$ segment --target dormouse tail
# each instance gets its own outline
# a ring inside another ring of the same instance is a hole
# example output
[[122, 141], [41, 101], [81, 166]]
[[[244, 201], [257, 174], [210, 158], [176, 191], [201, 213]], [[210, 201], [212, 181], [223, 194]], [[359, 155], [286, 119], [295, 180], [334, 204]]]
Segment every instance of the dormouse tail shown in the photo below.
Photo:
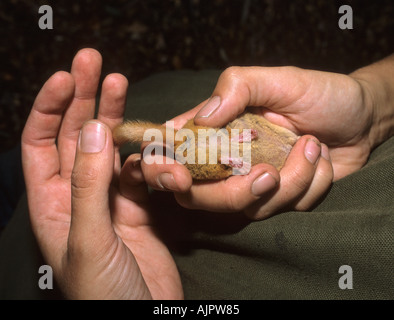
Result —
[[131, 143], [142, 143], [144, 139], [143, 139], [145, 131], [149, 129], [155, 129], [160, 130], [164, 140], [166, 136], [166, 127], [159, 124], [154, 123], [147, 121], [133, 120], [131, 121], [127, 121], [117, 126], [113, 131], [113, 137], [115, 144], [120, 145], [128, 142]]

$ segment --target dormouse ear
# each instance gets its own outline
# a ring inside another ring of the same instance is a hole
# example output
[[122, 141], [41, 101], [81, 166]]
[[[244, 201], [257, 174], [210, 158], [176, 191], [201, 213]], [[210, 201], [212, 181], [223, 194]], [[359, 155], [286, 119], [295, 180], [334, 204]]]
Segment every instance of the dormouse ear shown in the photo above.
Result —
[[242, 143], [246, 141], [247, 142], [249, 142], [258, 138], [258, 131], [255, 129], [250, 129], [250, 133], [249, 130], [244, 129], [241, 133], [233, 136], [232, 134], [231, 139], [232, 142], [237, 142]]

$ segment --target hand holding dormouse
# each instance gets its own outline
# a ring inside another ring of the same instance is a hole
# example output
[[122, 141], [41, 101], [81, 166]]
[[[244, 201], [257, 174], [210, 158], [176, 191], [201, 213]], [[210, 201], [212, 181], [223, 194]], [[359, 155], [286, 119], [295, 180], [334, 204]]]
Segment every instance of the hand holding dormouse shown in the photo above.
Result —
[[292, 131], [300, 137], [293, 147], [280, 173], [272, 165], [262, 164], [255, 165], [249, 174], [244, 176], [234, 176], [215, 182], [193, 182], [188, 171], [183, 166], [175, 164], [169, 165], [156, 164], [148, 166], [141, 162], [146, 182], [157, 189], [174, 191], [177, 202], [188, 208], [216, 211], [243, 211], [253, 219], [266, 218], [283, 209], [307, 210], [312, 206], [325, 194], [332, 182], [360, 169], [366, 162], [371, 151], [388, 133], [379, 127], [377, 114], [384, 114], [384, 109], [372, 103], [373, 99], [372, 92], [379, 97], [379, 90], [371, 88], [372, 82], [368, 75], [374, 70], [374, 75], [383, 77], [382, 66], [391, 63], [392, 58], [388, 58], [384, 61], [359, 70], [349, 75], [300, 69], [292, 67], [266, 68], [260, 67], [232, 67], [223, 72], [211, 97], [193, 109], [173, 119], [176, 128], [180, 128], [191, 118], [197, 126], [222, 127], [244, 112], [247, 107], [254, 108], [254, 113], [259, 114], [271, 122]]

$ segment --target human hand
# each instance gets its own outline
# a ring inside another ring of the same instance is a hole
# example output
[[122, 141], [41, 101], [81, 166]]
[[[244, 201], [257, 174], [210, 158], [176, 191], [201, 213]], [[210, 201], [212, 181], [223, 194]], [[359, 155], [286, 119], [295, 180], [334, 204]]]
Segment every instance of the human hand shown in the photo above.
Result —
[[260, 113], [271, 122], [289, 129], [299, 135], [311, 134], [330, 147], [329, 151], [334, 171], [334, 180], [337, 180], [359, 169], [365, 164], [371, 149], [368, 133], [371, 126], [371, 118], [372, 112], [365, 102], [365, 92], [359, 82], [349, 76], [341, 74], [300, 69], [292, 67], [268, 68], [252, 67], [248, 68], [230, 68], [223, 73], [212, 96], [223, 97], [220, 107], [208, 116], [211, 111], [208, 106], [198, 112], [195, 116], [195, 122], [202, 125], [219, 126], [243, 112], [246, 106], [257, 107]]
[[147, 207], [147, 191], [139, 165], [139, 155], [131, 155], [121, 170], [119, 152], [113, 147], [111, 129], [122, 121], [128, 82], [121, 74], [108, 74], [103, 83], [97, 121], [93, 120], [96, 94], [102, 63], [100, 54], [91, 48], [79, 51], [73, 61], [71, 73], [57, 72], [44, 84], [35, 101], [22, 136], [22, 160], [32, 227], [44, 257], [53, 270], [58, 283], [68, 298], [99, 299], [145, 299], [149, 298], [174, 299], [183, 297], [179, 275], [171, 255], [155, 233]]
[[[270, 68], [253, 67], [245, 68], [232, 67], [226, 70], [220, 77], [211, 99], [184, 114], [173, 119], [177, 128], [181, 127], [187, 120], [193, 118], [197, 125], [220, 127], [232, 120], [248, 106], [253, 107], [271, 122], [287, 128], [301, 136], [289, 156], [285, 165], [279, 173], [269, 165], [264, 164], [256, 165], [247, 176], [236, 176], [217, 182], [205, 182], [191, 183], [187, 170], [178, 164], [168, 165], [150, 165], [142, 164], [146, 181], [155, 188], [159, 189], [163, 187], [174, 192], [178, 202], [185, 207], [219, 211], [235, 211], [244, 210], [247, 215], [254, 219], [266, 218], [283, 209], [307, 210], [316, 203], [328, 189], [332, 181], [339, 179], [361, 168], [367, 160], [371, 149], [368, 133], [371, 124], [371, 110], [365, 102], [366, 92], [358, 81], [347, 75], [307, 70], [292, 67]], [[163, 173], [167, 173], [165, 183], [157, 183]]]

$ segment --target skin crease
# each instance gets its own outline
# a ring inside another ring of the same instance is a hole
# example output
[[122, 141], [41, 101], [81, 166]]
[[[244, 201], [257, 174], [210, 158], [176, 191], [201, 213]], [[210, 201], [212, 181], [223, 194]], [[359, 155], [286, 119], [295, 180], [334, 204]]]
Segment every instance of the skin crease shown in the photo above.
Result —
[[[182, 299], [183, 295], [179, 274], [169, 251], [155, 232], [154, 220], [150, 214], [146, 181], [155, 188], [175, 191], [175, 197], [184, 207], [210, 209], [216, 211], [243, 211], [252, 219], [268, 218], [282, 209], [307, 210], [327, 191], [334, 177], [338, 179], [360, 169], [372, 149], [393, 135], [394, 131], [393, 103], [394, 99], [394, 56], [359, 70], [348, 76], [288, 67], [278, 68], [230, 68], [223, 73], [212, 96], [220, 96], [220, 107], [208, 117], [201, 117], [207, 101], [175, 119], [176, 126], [181, 126], [189, 119], [195, 117], [195, 123], [201, 125], [220, 126], [235, 118], [247, 106], [255, 107], [269, 120], [302, 135], [293, 147], [281, 172], [266, 164], [255, 165], [247, 176], [236, 176], [214, 183], [193, 183], [188, 170], [179, 164], [152, 165], [148, 168], [139, 154], [131, 155], [121, 168], [119, 153], [112, 141], [112, 129], [122, 122], [128, 83], [121, 74], [111, 74], [104, 78], [97, 120], [93, 120], [96, 96], [102, 61], [99, 53], [92, 49], [85, 49], [78, 52], [73, 61], [71, 72], [57, 72], [44, 84], [35, 101], [22, 135], [22, 162], [25, 179], [31, 225], [45, 260], [53, 269], [56, 280], [66, 297], [77, 299]], [[162, 186], [157, 185], [162, 174], [167, 174]], [[304, 134], [307, 130], [315, 135]]]

